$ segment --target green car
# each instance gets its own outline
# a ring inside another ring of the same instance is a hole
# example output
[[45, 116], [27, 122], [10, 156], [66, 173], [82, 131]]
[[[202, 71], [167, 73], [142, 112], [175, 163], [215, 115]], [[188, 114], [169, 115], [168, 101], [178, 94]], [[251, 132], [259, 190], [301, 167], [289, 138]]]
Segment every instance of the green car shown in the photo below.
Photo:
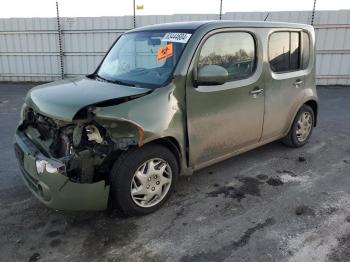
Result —
[[127, 215], [141, 215], [156, 211], [169, 197], [174, 189], [178, 175], [190, 175], [195, 171], [262, 145], [280, 139], [289, 146], [300, 147], [308, 142], [317, 119], [318, 101], [315, 84], [314, 31], [311, 25], [263, 22], [201, 21], [197, 22], [174, 23], [148, 26], [128, 31], [115, 42], [93, 74], [77, 79], [59, 81], [38, 86], [29, 91], [21, 112], [21, 120], [15, 135], [15, 151], [25, 183], [35, 196], [47, 206], [61, 210], [100, 210], [110, 207], [115, 207]]

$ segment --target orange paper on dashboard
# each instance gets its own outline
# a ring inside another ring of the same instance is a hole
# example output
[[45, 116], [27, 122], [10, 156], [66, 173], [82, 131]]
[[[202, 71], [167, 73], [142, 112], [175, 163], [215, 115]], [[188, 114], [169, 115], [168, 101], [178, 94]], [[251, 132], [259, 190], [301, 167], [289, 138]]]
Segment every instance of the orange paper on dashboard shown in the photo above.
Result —
[[157, 58], [158, 62], [172, 56], [173, 54], [173, 44], [171, 43], [163, 47], [160, 47], [157, 52]]

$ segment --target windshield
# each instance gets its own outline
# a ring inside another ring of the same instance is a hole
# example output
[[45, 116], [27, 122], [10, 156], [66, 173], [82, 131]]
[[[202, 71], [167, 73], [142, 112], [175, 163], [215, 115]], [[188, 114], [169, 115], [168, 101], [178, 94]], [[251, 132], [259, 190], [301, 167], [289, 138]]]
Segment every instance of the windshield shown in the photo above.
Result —
[[158, 31], [145, 31], [141, 32], [127, 33], [121, 36], [112, 48], [106, 57], [97, 73], [99, 77], [109, 81], [144, 87], [156, 88], [161, 86], [166, 83], [171, 76], [174, 69], [191, 34], [187, 33], [166, 32]]

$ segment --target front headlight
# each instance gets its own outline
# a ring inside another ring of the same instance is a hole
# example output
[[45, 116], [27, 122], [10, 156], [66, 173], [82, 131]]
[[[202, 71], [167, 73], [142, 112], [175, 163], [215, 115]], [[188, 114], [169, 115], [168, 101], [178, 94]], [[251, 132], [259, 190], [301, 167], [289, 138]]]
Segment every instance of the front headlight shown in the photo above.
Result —
[[58, 168], [50, 164], [48, 161], [44, 160], [36, 160], [36, 169], [38, 174], [43, 174], [45, 170], [49, 173], [56, 173], [58, 172]]
[[22, 121], [26, 119], [26, 116], [28, 111], [28, 107], [26, 103], [24, 103], [21, 108], [20, 113], [20, 120]]

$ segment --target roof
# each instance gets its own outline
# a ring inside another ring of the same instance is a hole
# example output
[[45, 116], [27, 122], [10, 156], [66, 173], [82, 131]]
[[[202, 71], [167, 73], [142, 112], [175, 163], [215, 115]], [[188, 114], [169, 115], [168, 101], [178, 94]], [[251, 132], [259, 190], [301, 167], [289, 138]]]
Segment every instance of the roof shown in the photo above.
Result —
[[131, 30], [132, 32], [138, 31], [161, 30], [184, 30], [193, 31], [201, 27], [219, 28], [226, 27], [255, 27], [278, 28], [301, 28], [310, 29], [311, 27], [310, 25], [293, 23], [281, 22], [257, 21], [252, 21], [218, 20], [211, 20], [209, 21], [200, 21], [182, 22], [178, 22], [158, 24], [147, 26], [141, 27]]

